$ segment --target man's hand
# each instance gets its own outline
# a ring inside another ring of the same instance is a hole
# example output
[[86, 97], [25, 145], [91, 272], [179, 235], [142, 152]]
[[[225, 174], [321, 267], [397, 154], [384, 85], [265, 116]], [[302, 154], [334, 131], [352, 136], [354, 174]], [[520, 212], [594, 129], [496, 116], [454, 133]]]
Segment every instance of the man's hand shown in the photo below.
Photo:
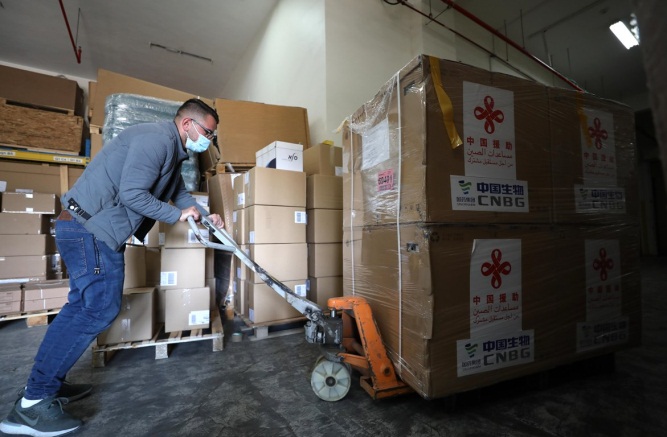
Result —
[[179, 221], [183, 222], [187, 221], [187, 218], [191, 216], [193, 217], [195, 221], [199, 221], [200, 217], [200, 213], [196, 207], [193, 206], [188, 208], [181, 211], [181, 215], [179, 219]]
[[224, 223], [219, 214], [212, 214], [207, 217], [207, 218], [210, 222], [214, 224], [217, 228], [221, 228], [224, 227]]

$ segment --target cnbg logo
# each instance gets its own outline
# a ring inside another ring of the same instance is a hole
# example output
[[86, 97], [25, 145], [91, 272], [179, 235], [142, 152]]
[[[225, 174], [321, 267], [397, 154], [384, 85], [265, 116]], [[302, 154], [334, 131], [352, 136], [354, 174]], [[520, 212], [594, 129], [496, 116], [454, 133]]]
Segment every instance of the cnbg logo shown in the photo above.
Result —
[[472, 186], [472, 182], [463, 180], [460, 180], [458, 183], [464, 195], [468, 195]]

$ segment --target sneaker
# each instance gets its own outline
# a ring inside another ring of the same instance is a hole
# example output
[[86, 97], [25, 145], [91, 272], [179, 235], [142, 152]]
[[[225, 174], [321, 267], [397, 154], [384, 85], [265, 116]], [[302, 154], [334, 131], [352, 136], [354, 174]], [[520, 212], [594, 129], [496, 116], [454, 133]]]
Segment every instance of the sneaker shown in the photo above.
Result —
[[[72, 384], [67, 381], [63, 381], [61, 387], [56, 396], [56, 397], [61, 398], [66, 398], [68, 403], [76, 401], [90, 394], [92, 390], [93, 386], [90, 384]], [[24, 396], [25, 388], [19, 390], [18, 395], [19, 399]]]
[[14, 407], [5, 420], [0, 423], [0, 431], [6, 434], [17, 435], [28, 435], [36, 437], [53, 437], [67, 434], [76, 430], [84, 423], [79, 419], [73, 417], [63, 410], [62, 405], [67, 403], [66, 399], [51, 397], [45, 399], [30, 407], [26, 408], [22, 408], [20, 399], [17, 400]]

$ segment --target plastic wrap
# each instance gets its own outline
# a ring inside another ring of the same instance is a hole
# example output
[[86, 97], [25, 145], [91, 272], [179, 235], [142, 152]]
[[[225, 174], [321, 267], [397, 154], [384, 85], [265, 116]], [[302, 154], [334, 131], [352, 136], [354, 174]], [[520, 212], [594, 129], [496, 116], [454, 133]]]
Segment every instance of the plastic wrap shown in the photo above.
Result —
[[[112, 94], [107, 97], [105, 104], [105, 119], [103, 129], [103, 144], [105, 144], [126, 128], [138, 124], [173, 120], [182, 102], [178, 102], [133, 94]], [[197, 155], [188, 150], [188, 159], [182, 164], [181, 171], [187, 190], [191, 192], [199, 190], [200, 173]]]
[[623, 105], [452, 62], [419, 55], [384, 85], [377, 95], [347, 119], [343, 129], [344, 251], [344, 293], [368, 299], [390, 356], [400, 377], [425, 398], [436, 398], [480, 387], [639, 344], [641, 328], [638, 220], [634, 163], [634, 124], [631, 110]]

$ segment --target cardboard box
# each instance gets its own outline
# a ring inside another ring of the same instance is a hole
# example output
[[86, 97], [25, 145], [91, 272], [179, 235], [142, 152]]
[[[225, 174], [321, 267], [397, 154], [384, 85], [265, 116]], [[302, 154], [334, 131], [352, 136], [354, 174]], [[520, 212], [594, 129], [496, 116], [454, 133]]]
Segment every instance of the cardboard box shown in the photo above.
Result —
[[147, 269], [146, 256], [146, 247], [142, 246], [126, 245], [125, 252], [125, 275], [123, 287], [125, 289], [132, 289], [145, 287], [147, 285], [146, 276]]
[[[251, 322], [257, 324], [271, 322], [300, 317], [304, 316], [295, 309], [281, 296], [266, 284], [259, 284], [247, 283], [248, 295], [248, 316]], [[305, 281], [289, 281], [284, 283], [287, 287], [296, 292], [297, 289], [301, 289], [305, 292], [306, 286]]]
[[83, 142], [84, 120], [79, 116], [63, 114], [58, 112], [30, 108], [7, 102], [0, 102], [0, 144], [20, 146], [58, 151], [71, 152], [78, 155], [81, 150]]
[[199, 288], [204, 287], [205, 281], [205, 250], [203, 246], [200, 248], [163, 248], [161, 252], [161, 264], [160, 287], [163, 289], [170, 289]]
[[211, 143], [211, 146], [206, 149], [207, 150], [199, 154], [199, 168], [202, 174], [209, 172], [214, 174], [216, 171], [216, 164], [220, 158], [220, 154], [219, 150], [217, 146]]
[[258, 167], [254, 167], [243, 175], [245, 199], [245, 208], [255, 205], [262, 205], [306, 207], [306, 177], [305, 173], [286, 170]]
[[52, 225], [51, 220], [53, 216], [36, 214], [22, 213], [0, 213], [0, 234], [23, 235], [31, 235], [41, 234], [50, 235], [51, 233]]
[[11, 101], [15, 101], [39, 107], [60, 109], [64, 112], [84, 116], [84, 100], [83, 91], [75, 81], [61, 77], [48, 75], [7, 66], [0, 64], [0, 97]]
[[220, 123], [218, 127], [219, 137], [218, 142], [221, 148], [221, 162], [240, 163], [250, 164], [255, 162], [255, 152], [274, 141], [281, 141], [309, 146], [309, 127], [306, 108], [271, 105], [260, 103], [219, 99], [215, 99], [215, 108], [220, 118]]
[[[358, 221], [353, 225], [373, 225], [418, 222], [459, 223], [524, 223], [545, 224], [551, 222], [552, 204], [551, 149], [545, 134], [549, 131], [547, 87], [535, 83], [489, 72], [459, 63], [422, 55], [415, 58], [398, 72], [399, 84], [393, 78], [385, 84], [374, 98], [352, 115], [343, 132], [344, 157], [350, 155], [343, 167], [343, 177], [350, 178], [360, 175], [362, 210], [354, 211]], [[346, 190], [344, 203], [348, 209], [353, 203], [349, 199], [356, 193]], [[401, 94], [399, 111], [396, 85], [401, 89], [410, 88], [411, 92]], [[348, 183], [350, 190], [357, 184]]]
[[219, 214], [222, 217], [226, 231], [231, 235], [235, 232], [232, 214], [235, 209], [234, 200], [234, 194], [233, 181], [238, 175], [236, 174], [224, 173], [222, 174], [216, 174], [208, 179], [207, 184], [208, 188], [210, 209], [211, 213]]
[[343, 276], [335, 276], [333, 277], [309, 277], [308, 282], [308, 299], [314, 302], [323, 309], [327, 309], [327, 302], [330, 298], [343, 296]]
[[247, 220], [246, 215], [246, 209], [234, 210], [232, 216], [233, 225], [232, 227], [233, 231], [232, 236], [236, 243], [240, 245], [247, 244], [246, 233]]
[[0, 284], [0, 302], [20, 302], [22, 298], [22, 292], [20, 284]]
[[305, 209], [292, 207], [274, 206], [256, 205], [246, 208], [247, 230], [246, 236], [248, 243], [253, 244], [301, 243], [306, 243], [306, 216]]
[[54, 298], [45, 299], [29, 300], [25, 300], [23, 303], [23, 311], [26, 312], [39, 311], [50, 310], [54, 310], [62, 308], [67, 302], [67, 297], [56, 297]]
[[[195, 233], [187, 221], [183, 222], [179, 221], [172, 225], [160, 222], [161, 230], [161, 234], [160, 241], [165, 248], [205, 248], [197, 239]], [[203, 238], [208, 242], [209, 234], [208, 229], [199, 223], [198, 228]]]
[[[413, 224], [396, 227], [370, 227], [354, 232], [362, 241], [361, 255], [354, 265], [354, 282], [346, 281], [345, 293], [367, 298], [391, 358], [396, 363], [401, 361], [401, 378], [426, 398], [441, 397], [552, 368], [597, 354], [606, 353], [640, 344], [641, 321], [638, 258], [638, 243], [631, 238], [620, 245], [621, 262], [614, 251], [613, 264], [620, 267], [612, 276], [619, 281], [622, 297], [619, 312], [625, 323], [624, 337], [599, 349], [577, 352], [577, 328], [583, 333], [594, 324], [580, 325], [586, 318], [587, 282], [583, 272], [588, 264], [583, 255], [589, 238], [593, 241], [606, 234], [611, 239], [620, 234], [598, 230], [582, 239], [575, 228], [554, 232], [550, 226], [471, 227], [467, 226]], [[600, 277], [600, 270], [589, 269]]]
[[14, 314], [23, 312], [22, 306], [22, 302], [20, 301], [8, 301], [4, 302], [0, 301], [0, 315]]
[[161, 251], [159, 248], [147, 247], [145, 251], [146, 275], [146, 286], [157, 286], [160, 284], [161, 272]]
[[59, 213], [61, 209], [61, 205], [58, 197], [54, 194], [40, 193], [4, 192], [2, 195], [2, 213], [20, 213], [43, 214], [49, 214], [53, 215]]
[[166, 290], [165, 332], [185, 331], [199, 329], [207, 329], [210, 325], [210, 289], [207, 287], [196, 288], [174, 289]]
[[[139, 245], [144, 246], [148, 248], [159, 248], [161, 245], [160, 240], [161, 236], [160, 234], [161, 222], [156, 222], [153, 226], [145, 236], [143, 240], [140, 240], [134, 236], [134, 235], [130, 237], [128, 244]], [[162, 236], [162, 246], [164, 243], [164, 233]]]
[[235, 311], [244, 316], [248, 316], [248, 298], [247, 281], [239, 278], [235, 278], [233, 282], [234, 303], [234, 307]]
[[214, 106], [212, 100], [174, 89], [103, 69], [98, 69], [97, 76], [97, 83], [91, 105], [93, 109], [93, 115], [90, 121], [91, 125], [103, 126], [105, 117], [105, 103], [108, 96], [112, 94], [124, 93], [129, 94], [135, 94], [180, 102], [184, 102], [191, 98], [199, 98], [210, 106]]
[[233, 209], [237, 210], [245, 208], [246, 204], [245, 193], [245, 187], [244, 178], [247, 173], [244, 173], [243, 176], [236, 177], [233, 181], [233, 193], [234, 205]]
[[210, 208], [209, 194], [205, 192], [192, 192], [190, 193], [197, 203], [199, 205], [203, 208], [208, 212], [210, 213], [211, 209]]
[[304, 158], [303, 171], [308, 175], [317, 174], [333, 176], [340, 176], [342, 173], [342, 147], [338, 147], [327, 143], [321, 143], [304, 150]]
[[[233, 264], [233, 268], [235, 276], [236, 277], [243, 280], [248, 280], [248, 270], [245, 265], [238, 257], [234, 256], [232, 260]], [[246, 255], [250, 256], [250, 250], [249, 245], [245, 244], [240, 246], [240, 248]]]
[[26, 283], [23, 287], [23, 299], [27, 300], [54, 299], [59, 298], [67, 298], [70, 290], [69, 284], [69, 280], [66, 279], [62, 280], [55, 280]]
[[9, 192], [30, 190], [36, 193], [54, 193], [60, 196], [69, 189], [73, 185], [83, 172], [82, 168], [70, 166], [9, 161], [0, 161], [0, 186], [4, 181], [6, 184], [5, 191]]
[[284, 142], [282, 141], [275, 141], [256, 152], [256, 166], [261, 167], [292, 171], [303, 172], [303, 145]]
[[590, 95], [559, 89], [549, 89], [549, 102], [550, 134], [554, 189], [553, 193], [554, 219], [555, 223], [621, 224], [639, 220], [639, 201], [636, 168], [636, 143], [633, 110], [619, 103], [600, 99]]
[[343, 239], [343, 211], [339, 209], [309, 209], [307, 212], [307, 243], [341, 243]]
[[52, 279], [56, 272], [53, 267], [53, 257], [50, 255], [33, 255], [29, 256], [14, 256], [0, 257], [0, 279], [20, 279], [24, 281], [35, 280], [35, 278], [41, 278]]
[[306, 204], [308, 209], [343, 209], [343, 178], [339, 176], [333, 176], [319, 175], [315, 174], [307, 177], [307, 199]]
[[51, 235], [4, 235], [0, 234], [0, 256], [14, 256], [37, 255], [45, 255], [52, 254], [56, 252], [55, 238]]
[[335, 276], [343, 276], [343, 266], [342, 243], [316, 243], [314, 244], [308, 243], [308, 276], [318, 277]]
[[[305, 243], [299, 244], [252, 244], [248, 245], [250, 258], [254, 261], [273, 277], [282, 282], [298, 280], [304, 282], [308, 275], [308, 249]], [[248, 281], [254, 283], [263, 283], [262, 279], [250, 269], [246, 267]]]
[[91, 160], [100, 152], [103, 146], [103, 135], [99, 133], [90, 133], [90, 143], [91, 141], [90, 150], [90, 156]]
[[155, 305], [156, 296], [154, 287], [144, 287], [140, 288], [124, 289], [123, 293], [120, 313], [109, 328], [97, 336], [97, 345], [106, 345], [129, 342], [148, 340], [152, 339], [155, 332]]

